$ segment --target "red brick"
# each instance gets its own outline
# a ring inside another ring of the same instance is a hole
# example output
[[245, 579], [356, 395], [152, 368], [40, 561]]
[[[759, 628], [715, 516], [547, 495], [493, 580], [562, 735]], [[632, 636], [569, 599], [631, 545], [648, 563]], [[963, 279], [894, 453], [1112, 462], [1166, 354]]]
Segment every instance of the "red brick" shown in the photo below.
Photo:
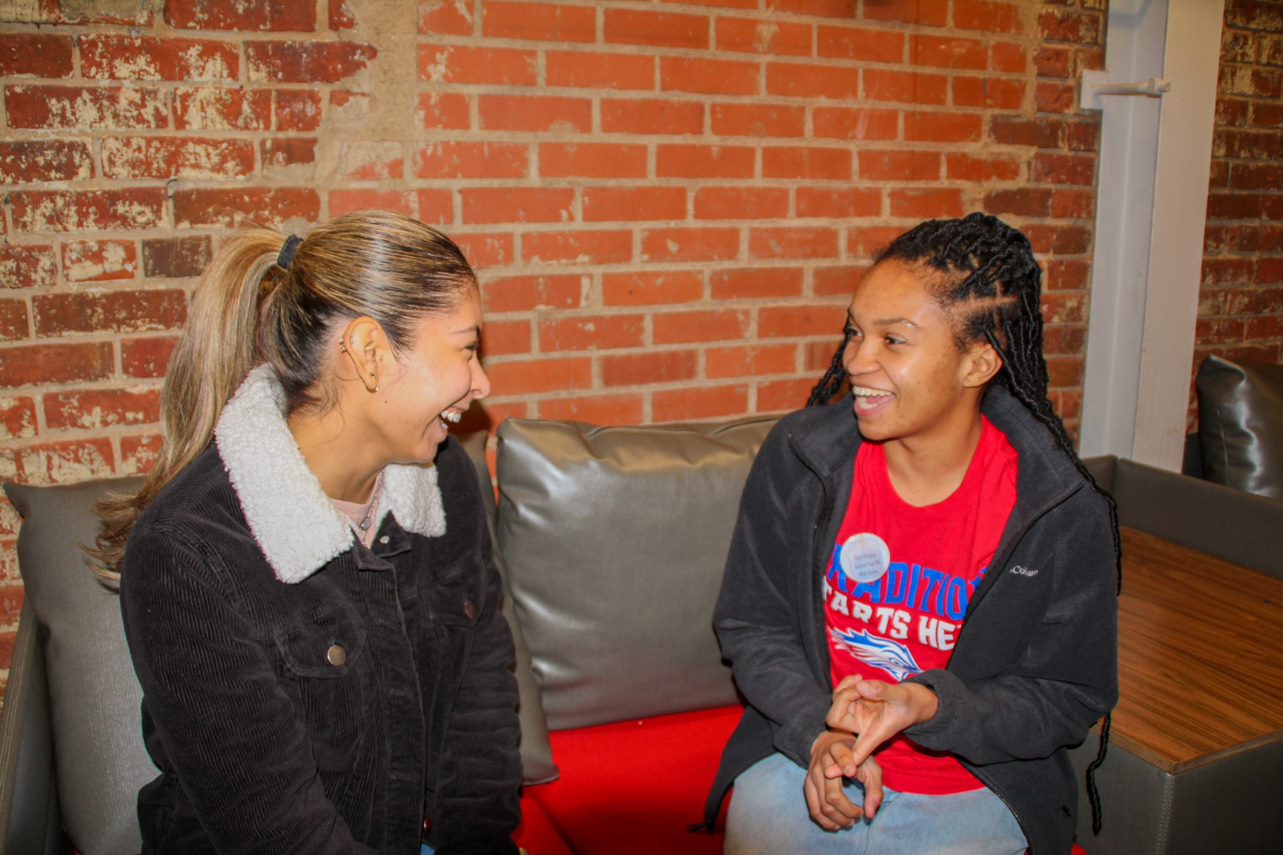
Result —
[[841, 265], [833, 267], [823, 267], [815, 269], [813, 275], [813, 294], [817, 296], [826, 296], [849, 297], [867, 272], [868, 266]]
[[676, 227], [646, 231], [642, 235], [641, 260], [648, 262], [689, 261], [710, 261], [731, 259], [737, 257], [739, 250], [739, 230], [735, 228], [699, 228]]
[[1040, 148], [1057, 149], [1061, 147], [1065, 138], [1065, 122], [1055, 119], [1031, 119], [1013, 116], [993, 116], [990, 121], [990, 134], [995, 143], [1028, 146]]
[[491, 320], [486, 322], [482, 338], [482, 357], [525, 354], [531, 353], [533, 339], [530, 321], [523, 319], [514, 321], [499, 321]]
[[452, 225], [454, 221], [454, 192], [447, 189], [426, 189], [417, 191], [418, 211], [417, 217], [423, 222], [440, 226]]
[[1020, 216], [1039, 217], [1046, 217], [1050, 215], [1052, 191], [1048, 189], [1026, 188], [1008, 189], [991, 191], [985, 194], [984, 211], [997, 215], [1012, 214]]
[[901, 104], [943, 105], [947, 102], [948, 78], [934, 74], [878, 69], [865, 69], [863, 73], [864, 99]]
[[337, 32], [344, 30], [354, 29], [356, 25], [355, 14], [348, 5], [347, 0], [328, 0], [328, 23], [330, 30]]
[[536, 51], [453, 45], [420, 45], [419, 50], [419, 80], [440, 83], [489, 84], [512, 86], [534, 86], [537, 82], [537, 55]]
[[796, 192], [797, 216], [802, 217], [820, 217], [840, 219], [875, 217], [881, 213], [882, 203], [882, 194], [881, 190], [844, 186], [839, 188], [827, 188], [799, 187]]
[[16, 289], [48, 287], [56, 284], [57, 270], [51, 246], [14, 244], [0, 242], [0, 288]]
[[1257, 341], [1283, 338], [1283, 316], [1274, 315], [1267, 317], [1251, 317], [1246, 320], [1245, 339]]
[[767, 307], [760, 310], [758, 321], [758, 335], [761, 339], [829, 335], [841, 329], [843, 307], [835, 303], [830, 305], [824, 305], [777, 307]]
[[28, 397], [0, 397], [0, 439], [6, 440], [28, 438], [37, 434], [37, 416], [34, 398]]
[[267, 130], [271, 125], [271, 109], [272, 93], [267, 90], [247, 90], [239, 88], [204, 87], [178, 88], [174, 90], [174, 115], [175, 127], [180, 130]]
[[198, 80], [233, 81], [239, 77], [239, 52], [234, 44], [219, 41], [149, 37], [134, 38], [111, 35], [86, 35], [79, 38], [82, 74], [88, 78], [108, 79], [190, 81]]
[[87, 143], [59, 140], [26, 140], [22, 141], [0, 142], [0, 184], [16, 184], [52, 181], [65, 181], [91, 178], [93, 174], [92, 155]]
[[11, 194], [15, 230], [29, 232], [54, 231], [82, 231], [153, 228], [159, 225], [163, 219], [165, 190], [160, 187], [70, 192], [27, 192]]
[[864, 9], [865, 18], [872, 20], [891, 21], [937, 27], [943, 27], [947, 23], [948, 9], [948, 0], [881, 0], [876, 3], [866, 3]]
[[706, 374], [711, 379], [720, 379], [790, 373], [796, 370], [796, 345], [746, 345], [706, 349]]
[[645, 146], [602, 143], [546, 143], [539, 146], [539, 172], [542, 177], [647, 178], [647, 164], [648, 154]]
[[122, 437], [120, 441], [121, 456], [119, 474], [144, 474], [150, 470], [159, 457], [163, 443], [163, 437], [154, 434], [145, 436]]
[[1086, 329], [1080, 326], [1063, 326], [1058, 325], [1045, 327], [1043, 349], [1046, 354], [1069, 355], [1076, 355], [1082, 353], [1086, 343]]
[[70, 129], [91, 130], [114, 129], [163, 129], [168, 125], [167, 96], [159, 90], [118, 87], [90, 88], [72, 86], [6, 86], [5, 91], [5, 108], [9, 127], [29, 129]]
[[1251, 123], [1259, 127], [1276, 128], [1283, 124], [1283, 104], [1256, 102], [1251, 105]]
[[604, 35], [606, 43], [656, 46], [695, 49], [707, 49], [710, 45], [710, 33], [709, 18], [705, 16], [606, 8], [604, 12]]
[[121, 425], [133, 425], [157, 422], [160, 418], [160, 389], [155, 388], [147, 390], [113, 389], [101, 390], [81, 390], [48, 394], [43, 398], [46, 423], [50, 430], [85, 429], [99, 429]]
[[[812, 376], [817, 378], [830, 367], [838, 347], [842, 344], [839, 338], [836, 342], [829, 340], [804, 342], [801, 346], [803, 370]], [[848, 296], [853, 289], [848, 289], [842, 296]]]
[[818, 56], [853, 60], [861, 62], [902, 63], [905, 59], [905, 48], [906, 40], [903, 34], [885, 30], [844, 27], [820, 26], [817, 31]]
[[62, 344], [42, 344], [10, 347], [0, 350], [4, 357], [0, 361], [0, 387], [17, 387], [29, 385], [96, 381], [111, 376], [113, 369], [112, 345], [106, 341]]
[[56, 443], [49, 443], [21, 448], [18, 453], [18, 461], [23, 481], [32, 484], [54, 484], [73, 483], [96, 478], [102, 478], [113, 474], [113, 455], [110, 441], [106, 439], [88, 439]]
[[136, 247], [134, 241], [72, 241], [63, 245], [62, 256], [64, 273], [68, 281], [99, 281], [133, 279], [138, 271]]
[[993, 44], [990, 49], [990, 68], [995, 71], [1017, 73], [1022, 73], [1026, 71], [1028, 61], [1026, 52], [1022, 44], [1010, 42], [999, 42]]
[[1101, 42], [1103, 21], [1101, 13], [1095, 12], [1064, 9], [1046, 8], [1039, 14], [1039, 30], [1044, 41], [1096, 44]]
[[551, 353], [570, 351], [597, 350], [637, 347], [644, 345], [645, 319], [644, 315], [595, 315], [541, 320], [539, 324], [540, 350]]
[[988, 51], [984, 42], [977, 40], [952, 37], [921, 35], [914, 35], [910, 44], [911, 62], [916, 65], [943, 68], [984, 70], [987, 66]]
[[945, 174], [947, 179], [986, 183], [994, 181], [1015, 181], [1020, 175], [1020, 161], [1010, 158], [987, 158], [950, 152], [945, 154]]
[[748, 393], [744, 386], [738, 385], [699, 389], [659, 390], [652, 395], [652, 414], [655, 422], [687, 421], [707, 419], [720, 419], [742, 415], [747, 411]]
[[741, 310], [698, 310], [694, 311], [659, 313], [652, 315], [654, 343], [658, 345], [671, 344], [696, 344], [707, 341], [738, 340], [746, 336], [750, 321], [749, 312]]
[[30, 326], [26, 301], [22, 299], [0, 299], [0, 341], [9, 341], [30, 338]]
[[665, 220], [685, 219], [686, 213], [686, 192], [684, 188], [641, 186], [589, 186], [582, 190], [583, 220], [590, 222], [610, 221]]
[[1259, 258], [1257, 265], [1256, 280], [1257, 284], [1272, 284], [1283, 283], [1283, 258]]
[[173, 199], [175, 221], [179, 227], [210, 226], [228, 227], [246, 221], [264, 225], [277, 225], [290, 218], [299, 218], [312, 222], [319, 220], [320, 202], [318, 193], [314, 189], [296, 188], [249, 188], [241, 190], [208, 189], [178, 190]]
[[755, 164], [755, 152], [753, 148], [741, 146], [714, 146], [700, 145], [660, 144], [656, 152], [656, 173], [658, 178], [687, 178], [704, 179], [727, 178], [753, 178]]
[[463, 223], [517, 223], [540, 222], [567, 222], [574, 218], [574, 190], [568, 188], [523, 187], [486, 187], [461, 190], [462, 218]]
[[301, 31], [310, 32], [316, 29], [316, 4], [289, 0], [269, 0], [247, 4], [228, 3], [223, 0], [168, 0], [164, 7], [164, 16], [167, 23], [174, 28], [212, 31], [221, 30], [254, 31]]
[[759, 93], [759, 68], [757, 63], [685, 57], [663, 57], [660, 61], [660, 86], [662, 90], [710, 94], [733, 95], [754, 95]]
[[606, 356], [601, 359], [601, 375], [603, 384], [608, 387], [686, 381], [696, 378], [697, 360], [695, 350], [674, 351], [653, 352], [631, 355]]
[[143, 274], [149, 278], [182, 278], [199, 276], [212, 259], [211, 243], [209, 237], [183, 237], [175, 238], [147, 240], [143, 241]]
[[1023, 80], [989, 77], [955, 77], [952, 82], [954, 106], [1017, 110], [1023, 105], [1026, 91], [1026, 84]]
[[600, 107], [602, 131], [606, 133], [657, 134], [669, 135], [700, 134], [704, 128], [704, 104], [697, 102], [653, 99], [625, 100], [602, 99]]
[[485, 312], [529, 311], [536, 309], [573, 309], [581, 305], [586, 278], [578, 275], [550, 275], [509, 277], [483, 281], [482, 292]]
[[961, 113], [907, 112], [904, 117], [905, 127], [904, 132], [906, 141], [921, 141], [959, 143], [964, 142], [977, 142], [981, 140], [983, 131], [983, 123], [981, 114]]
[[712, 105], [712, 133], [721, 136], [787, 137], [800, 137], [805, 134], [806, 116], [804, 107], [779, 105], [727, 103]]
[[417, 157], [416, 178], [514, 178], [525, 177], [528, 173], [528, 150], [524, 144], [493, 142], [462, 142], [444, 141], [427, 146], [420, 150]]
[[547, 85], [597, 89], [650, 90], [654, 88], [656, 77], [656, 62], [655, 57], [624, 53], [548, 51], [545, 57]]
[[856, 0], [772, 0], [769, 6], [774, 12], [823, 17], [850, 18], [856, 17], [857, 5]]
[[310, 42], [260, 41], [245, 43], [248, 70], [247, 77], [252, 82], [325, 83], [335, 83], [351, 77], [362, 71], [376, 58], [378, 51], [372, 45], [352, 42]]
[[1213, 285], [1230, 286], [1245, 284], [1253, 280], [1255, 272], [1255, 260], [1248, 258], [1204, 258], [1201, 274], [1201, 284], [1205, 286]]
[[1232, 167], [1230, 187], [1241, 190], [1263, 190], [1276, 191], [1283, 190], [1283, 165], [1276, 163], [1234, 163]]
[[852, 176], [853, 160], [851, 150], [843, 148], [792, 147], [774, 147], [762, 149], [762, 173], [764, 178], [850, 180]]
[[897, 237], [904, 232], [905, 228], [883, 226], [848, 228], [846, 239], [848, 255], [860, 258], [870, 258], [880, 253]]
[[771, 413], [791, 411], [805, 406], [812, 389], [819, 380], [815, 378], [802, 378], [769, 382], [760, 384], [757, 391], [757, 401], [756, 412], [761, 413]]
[[78, 292], [41, 295], [33, 299], [37, 336], [48, 336], [109, 331], [124, 332], [175, 329], [186, 320], [186, 293], [180, 290], [137, 291]]
[[30, 33], [11, 33], [0, 33], [0, 77], [30, 76], [40, 78], [59, 78], [72, 76], [73, 71], [73, 43], [70, 37]]
[[253, 143], [247, 140], [144, 137], [110, 138], [102, 139], [101, 154], [104, 177], [116, 179], [151, 178], [219, 178], [244, 177], [254, 173], [255, 161]]
[[815, 107], [812, 111], [813, 136], [851, 140], [895, 140], [899, 135], [899, 112], [891, 110], [859, 109]]
[[889, 206], [891, 217], [909, 217], [923, 219], [960, 217], [964, 213], [960, 191], [955, 189], [906, 189], [890, 191], [889, 196]]
[[714, 300], [723, 300], [798, 297], [802, 294], [803, 272], [801, 268], [770, 267], [716, 270], [710, 274], [711, 295]]
[[278, 131], [292, 131], [309, 132], [319, 129], [322, 115], [322, 104], [320, 94], [312, 91], [278, 90], [273, 93], [274, 128]]
[[1098, 119], [1088, 121], [1074, 121], [1067, 124], [1067, 146], [1070, 151], [1095, 152], [1099, 149], [1099, 139], [1100, 125]]
[[442, 93], [434, 91], [420, 95], [419, 104], [419, 116], [421, 125], [426, 128], [437, 129], [468, 129], [471, 123], [469, 98], [465, 95], [459, 94]]
[[859, 175], [862, 180], [879, 181], [939, 181], [941, 176], [941, 154], [933, 151], [895, 150], [862, 150], [859, 155]]
[[1023, 30], [1020, 17], [1020, 5], [1004, 2], [990, 2], [990, 0], [953, 0], [953, 25], [959, 29], [981, 31], [988, 34], [999, 33], [1020, 34]]
[[758, 0], [660, 0], [661, 3], [677, 4], [688, 6], [703, 6], [730, 9], [756, 9], [758, 5]]
[[475, 0], [420, 0], [419, 7], [418, 32], [422, 34], [443, 35], [473, 35], [477, 18]]
[[530, 96], [480, 95], [478, 110], [481, 128], [496, 130], [525, 131], [587, 132], [592, 129], [592, 102], [585, 98]]
[[504, 2], [500, 0], [487, 0], [483, 8], [482, 31], [485, 37], [530, 40], [546, 40], [562, 42], [593, 42], [596, 35], [596, 13], [593, 7], [571, 6], [545, 2]]
[[[476, 270], [485, 270], [491, 268], [509, 266], [515, 257], [515, 237], [511, 234], [498, 234], [494, 233], [472, 234], [455, 232], [451, 236], [454, 241], [463, 251], [471, 266]], [[421, 211], [426, 209], [422, 198], [425, 194], [421, 190]]]
[[788, 190], [784, 188], [752, 187], [706, 187], [696, 190], [694, 198], [695, 218], [703, 220], [782, 219], [787, 217], [789, 204]]
[[530, 263], [540, 263], [606, 264], [626, 262], [632, 260], [632, 235], [626, 231], [577, 231], [573, 232], [528, 232], [522, 235], [523, 260]]
[[315, 163], [317, 138], [274, 138], [262, 140], [262, 161], [264, 169], [275, 167], [287, 167]]
[[355, 141], [339, 143], [338, 164], [343, 171], [342, 177], [350, 181], [375, 181], [387, 179], [400, 179], [404, 177], [404, 167], [403, 146], [398, 142], [377, 142]]
[[766, 93], [772, 95], [808, 98], [855, 99], [859, 93], [859, 69], [794, 63], [772, 62], [767, 64]]
[[522, 395], [569, 390], [584, 390], [592, 388], [592, 357], [538, 359], [516, 362], [493, 362], [486, 367], [494, 389], [502, 390], [504, 395]]
[[716, 46], [719, 51], [741, 52], [765, 54], [810, 56], [811, 52], [811, 27], [803, 24], [775, 20], [765, 21], [719, 16], [716, 20], [715, 30]]
[[699, 274], [682, 272], [665, 272], [661, 273], [634, 273], [604, 274], [602, 278], [603, 301], [606, 306], [663, 305], [699, 301], [703, 296], [703, 283]]
[[1052, 46], [1042, 45], [1036, 51], [1034, 57], [1034, 63], [1037, 74], [1042, 77], [1067, 78], [1071, 75], [1072, 67], [1072, 54], [1070, 50], [1062, 46]]
[[361, 189], [341, 189], [328, 191], [327, 196], [329, 216], [333, 217], [355, 211], [376, 209], [392, 211], [412, 217], [416, 214], [414, 202], [415, 197], [412, 191]]
[[1048, 83], [1039, 83], [1035, 89], [1035, 106], [1038, 112], [1050, 113], [1069, 114], [1076, 110], [1077, 86], [1072, 84]]
[[832, 228], [778, 227], [774, 228], [753, 228], [749, 235], [749, 255], [753, 258], [768, 258], [808, 259], [837, 257], [839, 250], [838, 231]]
[[633, 425], [643, 422], [644, 400], [640, 394], [581, 396], [540, 400], [539, 405], [539, 418], [548, 419], [578, 421], [596, 425]]
[[1046, 152], [1036, 154], [1030, 164], [1030, 180], [1034, 182], [1077, 185], [1090, 185], [1094, 184], [1096, 161], [1094, 157], [1057, 154]]
[[1254, 194], [1236, 193], [1213, 193], [1208, 196], [1207, 216], [1211, 219], [1248, 219], [1255, 220], [1262, 217], [1262, 197]]
[[121, 360], [123, 373], [128, 377], [147, 378], [158, 378], [164, 376], [172, 354], [179, 340], [171, 337], [124, 338], [121, 343]]

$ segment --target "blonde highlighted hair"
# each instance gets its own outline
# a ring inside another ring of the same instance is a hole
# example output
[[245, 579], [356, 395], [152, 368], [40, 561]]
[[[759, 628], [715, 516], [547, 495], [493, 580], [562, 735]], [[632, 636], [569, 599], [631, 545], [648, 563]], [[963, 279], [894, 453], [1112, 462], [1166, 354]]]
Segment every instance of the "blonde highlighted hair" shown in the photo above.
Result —
[[116, 579], [125, 546], [135, 521], [159, 492], [208, 446], [224, 406], [253, 367], [267, 361], [284, 388], [289, 411], [321, 404], [325, 345], [336, 323], [367, 315], [380, 323], [396, 351], [412, 348], [415, 326], [423, 317], [453, 310], [462, 295], [477, 287], [474, 273], [460, 249], [443, 233], [409, 218], [388, 212], [366, 211], [347, 214], [315, 228], [297, 245], [286, 270], [277, 263], [287, 237], [272, 229], [252, 228], [235, 234], [219, 249], [193, 293], [187, 326], [169, 364], [162, 393], [162, 449], [142, 488], [135, 495], [110, 497], [97, 506], [103, 524], [93, 552], [103, 576]]

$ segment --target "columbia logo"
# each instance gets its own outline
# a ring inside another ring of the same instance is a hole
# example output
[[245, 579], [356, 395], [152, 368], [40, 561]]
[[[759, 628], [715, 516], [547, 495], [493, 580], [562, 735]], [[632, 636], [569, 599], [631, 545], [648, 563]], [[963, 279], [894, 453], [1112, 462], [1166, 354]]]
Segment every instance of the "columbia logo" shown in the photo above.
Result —
[[1009, 569], [1010, 574], [1032, 577], [1037, 575], [1039, 571], [1036, 569], [1031, 569], [1021, 565], [1016, 565]]

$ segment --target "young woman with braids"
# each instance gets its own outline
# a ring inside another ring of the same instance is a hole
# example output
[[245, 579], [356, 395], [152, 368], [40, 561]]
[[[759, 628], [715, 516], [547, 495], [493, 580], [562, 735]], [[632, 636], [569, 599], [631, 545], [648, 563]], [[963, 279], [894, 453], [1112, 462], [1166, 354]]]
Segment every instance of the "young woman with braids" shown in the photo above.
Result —
[[[1084, 470], [1047, 398], [1048, 375], [1041, 350], [1040, 273], [1026, 237], [991, 216], [973, 214], [962, 219], [925, 222], [894, 241], [859, 283], [849, 307], [844, 342], [807, 408], [783, 419], [765, 443], [746, 485], [714, 621], [724, 652], [748, 705], [726, 750], [711, 808], [733, 779], [726, 848], [729, 853], [1067, 853], [1073, 842], [1078, 800], [1068, 752], [1116, 702], [1117, 539], [1111, 504]], [[853, 394], [828, 404], [847, 379]]]
[[512, 641], [498, 605], [500, 593], [475, 474], [448, 427], [491, 388], [476, 356], [482, 321], [476, 278], [458, 247], [437, 231], [399, 215], [368, 212], [339, 217], [301, 238], [261, 229], [243, 231], [223, 244], [193, 296], [190, 320], [168, 370], [163, 393], [164, 446], [141, 492], [107, 504], [98, 554], [119, 579], [126, 633], [142, 689], [143, 739], [160, 773], [138, 796], [144, 852], [452, 853], [514, 852], [520, 770]]

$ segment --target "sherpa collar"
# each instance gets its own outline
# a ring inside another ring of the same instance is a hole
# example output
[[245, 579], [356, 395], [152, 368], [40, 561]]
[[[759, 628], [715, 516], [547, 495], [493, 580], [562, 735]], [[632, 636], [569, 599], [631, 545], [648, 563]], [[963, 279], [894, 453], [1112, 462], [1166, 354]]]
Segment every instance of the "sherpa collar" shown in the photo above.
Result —
[[[214, 433], [216, 444], [253, 536], [279, 580], [291, 584], [303, 581], [324, 565], [353, 546], [354, 535], [347, 517], [330, 501], [304, 459], [286, 424], [284, 392], [268, 365], [261, 365], [251, 372], [224, 409]], [[384, 469], [382, 497], [374, 523], [376, 530], [389, 512], [404, 529], [432, 538], [446, 533], [445, 515], [435, 467], [390, 464]]]

